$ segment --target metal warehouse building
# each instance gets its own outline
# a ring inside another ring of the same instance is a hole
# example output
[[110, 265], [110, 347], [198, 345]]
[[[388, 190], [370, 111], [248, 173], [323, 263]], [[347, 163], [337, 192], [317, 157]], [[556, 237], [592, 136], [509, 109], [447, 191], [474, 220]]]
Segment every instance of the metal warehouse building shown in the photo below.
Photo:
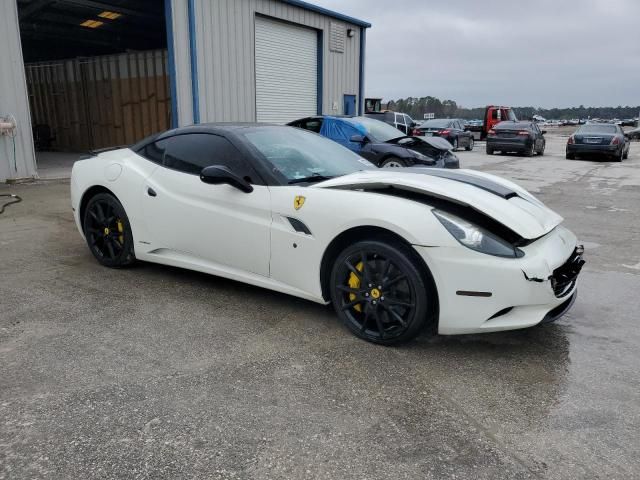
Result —
[[147, 135], [173, 127], [204, 122], [237, 121], [286, 123], [297, 118], [318, 114], [362, 114], [363, 105], [365, 40], [368, 23], [298, 0], [37, 0], [7, 0], [0, 3], [0, 27], [5, 44], [0, 59], [0, 180], [35, 178], [59, 165], [68, 167], [80, 152], [133, 143]]

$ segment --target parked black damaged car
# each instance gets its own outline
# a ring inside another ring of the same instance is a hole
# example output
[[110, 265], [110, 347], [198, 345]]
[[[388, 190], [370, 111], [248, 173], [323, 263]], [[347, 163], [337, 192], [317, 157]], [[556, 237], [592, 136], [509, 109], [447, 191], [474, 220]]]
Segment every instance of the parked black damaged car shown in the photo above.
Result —
[[459, 159], [452, 151], [452, 145], [442, 138], [432, 137], [427, 138], [408, 136], [399, 130], [381, 121], [365, 117], [353, 117], [313, 116], [290, 122], [288, 125], [313, 131], [333, 140], [357, 153], [375, 165], [382, 168], [416, 166], [425, 166], [443, 168], [459, 168]]

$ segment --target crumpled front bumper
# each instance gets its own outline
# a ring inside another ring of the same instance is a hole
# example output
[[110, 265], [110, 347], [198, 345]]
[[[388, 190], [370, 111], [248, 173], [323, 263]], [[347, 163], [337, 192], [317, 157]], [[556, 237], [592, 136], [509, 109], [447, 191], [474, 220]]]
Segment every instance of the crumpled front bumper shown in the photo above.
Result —
[[463, 247], [414, 247], [424, 260], [431, 271], [438, 291], [439, 315], [438, 334], [464, 334], [508, 330], [530, 327], [550, 318], [554, 320], [566, 312], [576, 298], [576, 282], [562, 292], [560, 297], [555, 295], [553, 278], [554, 272], [565, 264], [573, 255], [576, 249], [577, 239], [568, 229], [558, 226], [548, 234], [527, 246], [521, 248], [526, 254], [521, 258], [502, 258], [479, 253]]

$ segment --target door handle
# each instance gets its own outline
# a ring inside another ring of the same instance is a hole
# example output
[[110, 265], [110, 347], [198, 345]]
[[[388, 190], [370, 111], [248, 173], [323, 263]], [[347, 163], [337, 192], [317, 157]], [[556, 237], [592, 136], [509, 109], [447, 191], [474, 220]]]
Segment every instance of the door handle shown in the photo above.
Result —
[[157, 195], [157, 193], [151, 187], [147, 187], [147, 194], [152, 197], [156, 197]]

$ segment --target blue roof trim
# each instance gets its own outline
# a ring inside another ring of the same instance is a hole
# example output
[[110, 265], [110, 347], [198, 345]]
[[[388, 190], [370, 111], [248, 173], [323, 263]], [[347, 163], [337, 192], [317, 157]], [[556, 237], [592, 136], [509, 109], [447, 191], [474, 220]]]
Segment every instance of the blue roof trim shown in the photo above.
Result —
[[301, 0], [281, 0], [282, 2], [308, 10], [312, 11], [328, 16], [365, 28], [371, 28], [371, 24], [367, 22], [345, 15], [339, 13]]
[[188, 17], [189, 33], [190, 53], [191, 75], [193, 108], [193, 123], [196, 124], [200, 123], [199, 100], [199, 89], [197, 63], [196, 29], [195, 26], [195, 0], [189, 0], [188, 5]]
[[176, 128], [179, 124], [177, 102], [176, 66], [175, 61], [174, 42], [172, 20], [172, 11], [171, 0], [164, 0], [168, 53], [168, 70], [170, 85], [171, 115], [171, 128]]
[[365, 29], [360, 29], [360, 44], [359, 73], [358, 112], [359, 115], [364, 115], [364, 86], [365, 64], [366, 31]]

